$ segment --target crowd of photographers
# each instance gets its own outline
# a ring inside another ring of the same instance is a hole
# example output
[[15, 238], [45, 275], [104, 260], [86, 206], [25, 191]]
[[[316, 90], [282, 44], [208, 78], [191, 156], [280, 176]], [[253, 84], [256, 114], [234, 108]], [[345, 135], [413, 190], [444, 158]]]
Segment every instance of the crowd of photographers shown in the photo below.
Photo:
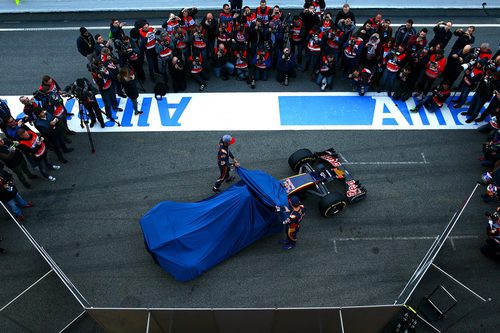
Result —
[[[324, 1], [305, 1], [304, 10], [298, 15], [285, 14], [278, 6], [271, 7], [263, 0], [258, 8], [252, 9], [247, 6], [240, 9], [241, 1], [223, 5], [221, 13], [209, 13], [199, 20], [196, 16], [198, 12], [196, 8], [183, 8], [177, 16], [172, 12], [159, 29], [151, 27], [146, 20], [137, 20], [127, 36], [123, 29], [123, 23], [116, 19], [112, 19], [108, 42], [99, 34], [92, 36], [83, 26], [77, 42], [80, 53], [89, 59], [89, 68], [104, 100], [107, 116], [118, 106], [112, 92], [135, 99], [138, 94], [135, 77], [140, 85], [147, 77], [142, 65], [146, 62], [149, 78], [156, 82], [160, 76], [163, 81], [156, 87], [161, 91], [167, 91], [169, 81], [174, 92], [184, 91], [189, 78], [198, 83], [200, 92], [204, 90], [211, 75], [227, 80], [232, 77], [247, 82], [253, 89], [259, 80], [266, 81], [273, 71], [277, 80], [286, 87], [299, 70], [308, 73], [321, 90], [331, 89], [337, 76], [351, 80], [353, 88], [363, 95], [367, 90], [386, 91], [390, 98], [405, 101], [414, 95], [419, 101], [411, 111], [416, 112], [424, 105], [430, 113], [443, 106], [454, 90], [461, 93], [452, 103], [454, 108], [462, 108], [470, 92], [475, 92], [471, 105], [462, 113], [468, 116], [467, 122], [484, 120], [486, 113], [477, 118], [481, 109], [493, 96], [500, 84], [500, 52], [493, 53], [488, 43], [476, 44], [473, 27], [453, 30], [452, 22], [438, 22], [433, 29], [433, 38], [428, 41], [426, 28], [416, 30], [411, 19], [393, 30], [390, 18], [385, 18], [379, 13], [360, 25], [347, 3], [336, 15], [327, 10]], [[447, 57], [444, 51], [455, 35], [451, 51]], [[136, 102], [133, 107], [139, 113]], [[123, 80], [124, 75], [132, 79]]]
[[[455, 109], [463, 108], [470, 93], [474, 93], [469, 107], [462, 111], [468, 122], [481, 121], [498, 115], [500, 96], [500, 54], [498, 49], [495, 54], [487, 43], [476, 43], [473, 26], [464, 29], [453, 29], [452, 22], [438, 22], [433, 29], [433, 38], [428, 41], [426, 28], [416, 30], [411, 19], [393, 30], [390, 18], [385, 18], [379, 13], [362, 23], [358, 21], [347, 3], [335, 14], [327, 10], [324, 1], [305, 1], [303, 10], [297, 15], [286, 14], [277, 6], [270, 8], [264, 0], [254, 9], [242, 5], [242, 1], [235, 0], [223, 5], [220, 14], [207, 13], [203, 18], [197, 18], [198, 10], [194, 8], [184, 8], [176, 15], [172, 12], [159, 28], [153, 28], [145, 19], [137, 19], [128, 35], [124, 29], [124, 23], [112, 18], [108, 36], [97, 34], [93, 36], [85, 27], [81, 28], [77, 43], [78, 50], [88, 61], [87, 67], [93, 80], [82, 78], [62, 89], [51, 76], [44, 76], [40, 86], [31, 97], [21, 96], [20, 101], [24, 106], [25, 117], [17, 122], [4, 102], [0, 104], [0, 127], [7, 137], [0, 141], [0, 161], [15, 173], [26, 188], [31, 187], [28, 179], [38, 177], [28, 169], [28, 164], [40, 171], [41, 176], [51, 181], [56, 179], [50, 172], [59, 168], [47, 160], [47, 148], [53, 149], [60, 163], [66, 163], [65, 154], [71, 152], [69, 135], [74, 133], [67, 126], [66, 118], [69, 114], [64, 106], [63, 97], [72, 97], [79, 101], [80, 118], [91, 127], [98, 123], [105, 128], [104, 117], [114, 122], [113, 111], [120, 112], [116, 96], [129, 97], [136, 115], [141, 114], [137, 100], [147, 73], [150, 80], [156, 83], [154, 95], [165, 95], [172, 87], [173, 93], [186, 90], [188, 78], [195, 81], [203, 92], [211, 75], [226, 80], [232, 79], [245, 82], [254, 89], [258, 81], [266, 81], [273, 72], [277, 81], [286, 86], [302, 71], [309, 74], [320, 90], [332, 89], [338, 77], [352, 82], [352, 87], [362, 95], [370, 90], [383, 91], [395, 100], [407, 101], [413, 95], [417, 100], [416, 106], [409, 111], [416, 112], [423, 106], [430, 112], [437, 110], [459, 92], [458, 97], [450, 102]], [[1, 199], [18, 219], [23, 220], [22, 207], [30, 207], [32, 203], [24, 201], [13, 184], [12, 176], [4, 169], [0, 177]], [[495, 172], [496, 153], [490, 154], [491, 147], [500, 147], [500, 136], [497, 137], [496, 117], [491, 122], [481, 127], [482, 131], [491, 132], [485, 160]], [[95, 97], [101, 95], [105, 111], [101, 109]], [[454, 37], [453, 43], [448, 56], [443, 52]], [[38, 134], [31, 130], [27, 123], [36, 127]], [[480, 113], [487, 102], [489, 107]]]

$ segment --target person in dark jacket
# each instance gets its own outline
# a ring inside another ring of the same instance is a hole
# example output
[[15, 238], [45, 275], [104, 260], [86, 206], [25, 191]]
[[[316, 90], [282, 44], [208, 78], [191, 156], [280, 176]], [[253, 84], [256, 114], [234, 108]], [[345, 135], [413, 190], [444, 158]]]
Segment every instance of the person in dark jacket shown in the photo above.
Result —
[[6, 205], [7, 205], [11, 213], [16, 217], [18, 221], [24, 221], [25, 219], [21, 208], [28, 208], [33, 207], [33, 202], [28, 202], [22, 198], [14, 183], [14, 179], [10, 173], [4, 170], [0, 170], [0, 200]]
[[475, 40], [475, 36], [472, 35], [475, 31], [475, 27], [474, 26], [470, 26], [465, 30], [467, 31], [463, 31], [463, 29], [456, 29], [454, 33], [453, 34], [458, 37], [454, 44], [453, 45], [451, 51], [453, 52], [457, 52], [463, 49], [466, 45], [470, 45], [474, 44]]
[[423, 105], [428, 111], [432, 113], [436, 111], [437, 109], [442, 107], [446, 101], [450, 96], [450, 85], [447, 81], [443, 81], [435, 90], [434, 88], [432, 95], [426, 97], [422, 100], [418, 102], [414, 108], [410, 109], [411, 112], [418, 112]]
[[121, 22], [117, 19], [112, 19], [110, 25], [110, 39], [114, 40], [123, 40], [123, 39], [126, 35], [122, 27], [126, 24], [123, 22]]
[[321, 91], [325, 91], [328, 86], [331, 90], [332, 89], [335, 72], [335, 58], [333, 54], [328, 54], [327, 56], [323, 56], [322, 61], [320, 62], [314, 72], [317, 73], [316, 82], [321, 88]]
[[470, 45], [464, 45], [463, 49], [452, 51], [448, 57], [447, 63], [443, 72], [443, 78], [448, 81], [449, 81], [453, 88], [453, 84], [457, 79], [463, 71], [462, 65], [468, 63], [472, 58], [472, 49]]
[[460, 93], [460, 97], [452, 102], [456, 103], [452, 106], [455, 108], [460, 108], [466, 101], [470, 92], [473, 91], [481, 80], [484, 74], [484, 65], [487, 64], [487, 60], [483, 59], [478, 62], [471, 68], [465, 69], [465, 74], [460, 85], [461, 87]]
[[35, 127], [39, 132], [52, 146], [60, 163], [65, 163], [69, 162], [64, 157], [63, 153], [70, 153], [75, 149], [67, 147], [64, 141], [64, 128], [60, 122], [59, 119], [48, 113], [43, 109], [36, 115], [37, 117], [34, 122]]
[[0, 99], [0, 129], [4, 132], [6, 132], [6, 124], [4, 121], [4, 119], [11, 117], [11, 112], [9, 107], [8, 106], [6, 101], [2, 99]]
[[410, 64], [407, 64], [397, 75], [395, 83], [395, 87], [393, 97], [394, 100], [398, 100], [405, 101], [411, 97], [415, 83], [415, 82], [411, 80], [412, 76], [412, 72], [413, 68]]
[[131, 100], [133, 107], [135, 116], [143, 113], [144, 112], [139, 110], [138, 105], [137, 99], [139, 96], [139, 94], [136, 81], [135, 76], [128, 67], [124, 67], [119, 71], [118, 79], [121, 83], [127, 97]]
[[[85, 108], [90, 118], [90, 125], [91, 129], [95, 124], [98, 120], [102, 128], [105, 128], [103, 117], [104, 112], [101, 109], [97, 103], [95, 95], [99, 93], [98, 89], [93, 86], [86, 78], [79, 78], [72, 84], [65, 87], [64, 91], [73, 95], [77, 98], [78, 102]], [[85, 122], [84, 116], [80, 114], [80, 118]]]
[[186, 75], [187, 77], [187, 71], [186, 67], [184, 63], [181, 59], [177, 57], [173, 57], [171, 62], [169, 64], [169, 72], [172, 78], [174, 92], [184, 91], [186, 90], [187, 80]]
[[47, 148], [42, 137], [28, 129], [23, 128], [19, 128], [17, 131], [19, 138], [19, 147], [30, 159], [33, 163], [39, 170], [43, 177], [47, 178], [50, 181], [54, 181], [57, 179], [46, 172], [48, 169], [53, 170], [59, 170], [60, 166], [49, 163], [47, 159]]
[[235, 167], [239, 167], [239, 164], [230, 150], [230, 145], [235, 144], [235, 139], [231, 135], [227, 134], [220, 138], [218, 146], [217, 160], [217, 164], [219, 168], [220, 175], [211, 191], [220, 192], [220, 187], [224, 181], [229, 182], [233, 181], [235, 176], [230, 176], [230, 164], [229, 159], [232, 159]]
[[348, 18], [352, 21], [354, 25], [356, 21], [354, 13], [350, 10], [350, 8], [349, 4], [345, 3], [343, 6], [342, 11], [339, 11], [336, 16], [335, 21], [336, 26], [340, 20], [344, 20]]
[[437, 23], [433, 29], [434, 33], [434, 37], [429, 44], [430, 50], [433, 52], [437, 44], [441, 43], [443, 47], [442, 46], [443, 50], [447, 45], [451, 38], [452, 38], [453, 34], [451, 30], [452, 26], [452, 22], [447, 22], [441, 21]]
[[[287, 208], [289, 207], [285, 207], [285, 210], [288, 214], [288, 218], [282, 223], [286, 225], [286, 238], [280, 241], [280, 243], [284, 244], [282, 248], [285, 250], [290, 250], [294, 248], [296, 244], [297, 240], [297, 235], [300, 229], [300, 225], [302, 221], [306, 211], [305, 206], [301, 204], [300, 199], [296, 196], [292, 196], [289, 200], [291, 210]], [[280, 211], [281, 207], [276, 207], [276, 211]]]
[[488, 75], [484, 75], [483, 79], [481, 80], [475, 93], [472, 99], [469, 109], [465, 112], [461, 112], [461, 115], [469, 116], [465, 123], [470, 123], [475, 121], [485, 103], [489, 101], [493, 97], [494, 93], [500, 91], [500, 71], [496, 71], [495, 73]]
[[0, 138], [0, 161], [1, 161], [18, 176], [19, 179], [26, 188], [30, 188], [31, 186], [29, 182], [27, 181], [26, 176], [30, 179], [39, 178], [34, 174], [32, 173], [28, 167], [27, 163], [23, 154], [18, 148], [16, 144], [9, 138]]
[[207, 59], [211, 59], [212, 58], [214, 53], [215, 43], [217, 28], [217, 21], [213, 18], [213, 14], [211, 13], [207, 13], [207, 15], [202, 19], [201, 24], [202, 27], [206, 33], [206, 44], [207, 42], [206, 50], [207, 54], [206, 55]]
[[404, 44], [406, 45], [408, 42], [410, 37], [417, 34], [416, 30], [413, 27], [413, 21], [412, 19], [408, 19], [405, 24], [400, 26], [397, 30], [395, 34], [395, 45]]
[[291, 53], [291, 50], [285, 46], [282, 53], [281, 51], [278, 56], [277, 69], [277, 81], [285, 86], [288, 86], [290, 78], [296, 78], [296, 62], [295, 55]]
[[82, 56], [86, 57], [89, 63], [91, 63], [94, 57], [95, 43], [94, 37], [88, 31], [85, 27], [81, 27], [80, 30], [80, 35], [76, 40], [78, 52], [83, 55]]

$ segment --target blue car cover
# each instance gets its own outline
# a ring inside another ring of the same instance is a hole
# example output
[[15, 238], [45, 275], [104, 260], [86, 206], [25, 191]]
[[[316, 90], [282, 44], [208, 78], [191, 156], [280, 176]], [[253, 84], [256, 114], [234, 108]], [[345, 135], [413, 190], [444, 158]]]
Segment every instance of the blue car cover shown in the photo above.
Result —
[[262, 171], [254, 171], [238, 167], [237, 172], [241, 180], [221, 193], [202, 201], [191, 203], [184, 203], [168, 201], [161, 202], [144, 215], [140, 222], [146, 247], [158, 264], [175, 278], [180, 281], [188, 281], [195, 278], [225, 259], [230, 257], [249, 245], [262, 238], [280, 232], [282, 228], [282, 223], [275, 211], [275, 206], [285, 207], [288, 199], [286, 192], [279, 181]]

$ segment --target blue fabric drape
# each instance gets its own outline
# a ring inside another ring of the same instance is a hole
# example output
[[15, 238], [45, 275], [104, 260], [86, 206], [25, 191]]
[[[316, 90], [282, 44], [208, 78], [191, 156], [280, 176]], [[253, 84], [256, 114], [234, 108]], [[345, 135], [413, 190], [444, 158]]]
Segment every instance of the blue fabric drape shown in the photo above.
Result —
[[160, 266], [180, 281], [187, 281], [195, 278], [207, 270], [238, 252], [242, 249], [260, 239], [276, 233], [282, 230], [282, 225], [275, 211], [275, 206], [283, 206], [287, 204], [287, 197], [286, 192], [278, 180], [263, 172], [249, 170], [239, 167], [237, 172], [242, 180], [216, 196], [194, 203], [183, 203], [167, 201], [158, 204], [143, 216], [140, 222], [144, 237], [146, 247]]

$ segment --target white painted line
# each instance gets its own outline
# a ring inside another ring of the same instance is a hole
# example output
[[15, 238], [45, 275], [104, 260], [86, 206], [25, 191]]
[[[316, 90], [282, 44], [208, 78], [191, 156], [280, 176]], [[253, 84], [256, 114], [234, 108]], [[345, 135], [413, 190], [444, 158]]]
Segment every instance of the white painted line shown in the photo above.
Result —
[[454, 251], [456, 251], [456, 248], [452, 237], [449, 237], [449, 240], [451, 244], [453, 252]]
[[[31, 27], [9, 28], [0, 28], [0, 32], [26, 32], [49, 31], [78, 31], [81, 26], [69, 26], [67, 27]], [[500, 24], [476, 24], [472, 23], [464, 24], [464, 23], [452, 25], [457, 28], [460, 27], [467, 27], [473, 25], [477, 28], [499, 28]], [[109, 30], [109, 26], [88, 26], [87, 29], [91, 31], [92, 30]], [[414, 24], [413, 27], [433, 27], [436, 23], [424, 23], [422, 24]], [[404, 23], [392, 23], [392, 27], [398, 27]], [[124, 30], [128, 30], [132, 28], [131, 26], [123, 26]], [[152, 25], [155, 29], [161, 28], [161, 25]]]
[[334, 238], [333, 242], [334, 248], [334, 253], [338, 253], [336, 240]]
[[422, 151], [421, 155], [424, 162], [424, 164], [429, 164], [427, 161], [425, 156], [423, 152]]
[[340, 153], [337, 153], [341, 159], [342, 159], [344, 164], [347, 163], [349, 163], [347, 159]]
[[[410, 236], [406, 237], [402, 236], [390, 236], [388, 237], [357, 237], [339, 238], [331, 239], [331, 241], [375, 241], [398, 241], [419, 240], [434, 240], [439, 236]], [[476, 235], [459, 235], [455, 236], [450, 236], [449, 239], [476, 239], [480, 238]]]
[[413, 165], [424, 164], [428, 164], [427, 162], [419, 161], [402, 161], [398, 162], [347, 162], [342, 164], [351, 165]]
[[458, 284], [471, 293], [479, 299], [484, 302], [491, 301], [491, 297], [487, 300], [462, 283], [451, 275], [433, 263], [432, 262], [432, 266], [445, 275]]

